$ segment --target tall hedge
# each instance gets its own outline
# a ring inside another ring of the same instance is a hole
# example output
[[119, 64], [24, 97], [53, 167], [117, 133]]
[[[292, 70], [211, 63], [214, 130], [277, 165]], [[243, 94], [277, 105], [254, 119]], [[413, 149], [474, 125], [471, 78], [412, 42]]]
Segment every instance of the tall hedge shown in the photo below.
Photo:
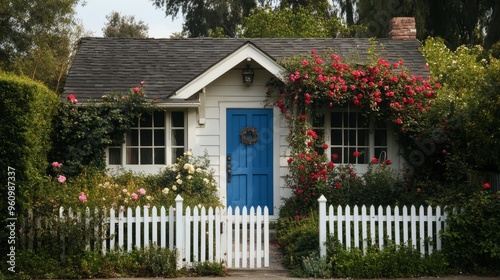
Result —
[[[8, 180], [13, 181], [7, 177], [15, 177], [15, 184], [16, 212], [19, 213], [21, 206], [31, 201], [39, 185], [43, 183], [45, 173], [48, 166], [47, 154], [51, 147], [50, 136], [51, 130], [51, 122], [59, 101], [59, 96], [43, 85], [27, 78], [5, 73], [0, 71], [0, 112], [1, 117], [0, 128], [0, 152], [1, 184], [6, 187], [0, 188], [1, 196], [0, 206], [2, 215], [7, 214]], [[11, 166], [10, 172], [15, 169], [14, 173], [7, 174]]]

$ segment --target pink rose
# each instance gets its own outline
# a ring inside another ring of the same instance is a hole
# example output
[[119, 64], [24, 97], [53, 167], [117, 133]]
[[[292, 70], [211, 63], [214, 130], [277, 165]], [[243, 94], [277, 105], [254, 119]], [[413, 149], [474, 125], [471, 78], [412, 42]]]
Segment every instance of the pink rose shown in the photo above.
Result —
[[141, 195], [145, 195], [146, 194], [146, 190], [144, 188], [140, 188], [138, 191], [139, 194]]
[[122, 193], [127, 193], [128, 192], [127, 189], [122, 189]]
[[54, 168], [61, 168], [63, 166], [62, 163], [54, 162], [51, 164]]
[[81, 192], [78, 198], [81, 202], [85, 203], [87, 202], [87, 198], [84, 192]]
[[134, 93], [138, 93], [140, 90], [140, 88], [138, 87], [136, 87], [133, 89]]
[[138, 195], [136, 193], [132, 193], [131, 196], [131, 197], [133, 200], [137, 200], [138, 199]]
[[140, 83], [141, 86], [145, 84], [144, 83], [146, 82], [142, 81]]
[[59, 175], [57, 180], [58, 180], [59, 183], [65, 183], [66, 179], [66, 177], [62, 175]]

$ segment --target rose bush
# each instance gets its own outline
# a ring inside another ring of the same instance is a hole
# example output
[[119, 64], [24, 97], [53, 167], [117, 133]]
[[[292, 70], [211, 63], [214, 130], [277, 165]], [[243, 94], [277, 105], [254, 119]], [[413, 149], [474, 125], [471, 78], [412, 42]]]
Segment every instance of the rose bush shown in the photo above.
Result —
[[[411, 75], [401, 59], [393, 64], [385, 59], [374, 56], [369, 57], [367, 64], [363, 65], [345, 61], [338, 55], [313, 50], [308, 54], [293, 57], [280, 62], [287, 69], [285, 82], [273, 80], [268, 85], [268, 95], [273, 104], [278, 107], [289, 125], [290, 132], [288, 138], [289, 145], [288, 174], [285, 179], [287, 187], [291, 188], [293, 195], [285, 204], [283, 212], [295, 216], [305, 215], [309, 211], [316, 208], [318, 197], [323, 194], [330, 200], [345, 203], [353, 199], [342, 200], [335, 196], [342, 190], [347, 188], [366, 185], [366, 179], [374, 179], [373, 176], [359, 179], [352, 166], [344, 165], [335, 166], [335, 158], [329, 158], [320, 148], [327, 149], [328, 145], [312, 127], [313, 120], [331, 108], [351, 106], [359, 111], [369, 119], [393, 122], [400, 137], [415, 138], [419, 134], [421, 121], [432, 106], [436, 97], [436, 90], [441, 87], [439, 83], [432, 83], [429, 77]], [[396, 189], [400, 191], [406, 190], [401, 178]], [[385, 171], [385, 166], [391, 163], [390, 159], [380, 165], [372, 163]], [[357, 157], [361, 155], [361, 151], [355, 151], [352, 156]], [[384, 176], [395, 177], [396, 173]], [[391, 196], [392, 202], [399, 200]], [[382, 171], [376, 174], [382, 176]]]

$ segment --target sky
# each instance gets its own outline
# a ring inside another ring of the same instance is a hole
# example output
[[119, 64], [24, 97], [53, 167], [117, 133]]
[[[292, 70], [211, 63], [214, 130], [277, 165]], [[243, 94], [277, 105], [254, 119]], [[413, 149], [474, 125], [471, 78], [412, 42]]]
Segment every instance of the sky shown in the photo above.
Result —
[[85, 7], [80, 4], [76, 7], [77, 16], [81, 21], [86, 31], [92, 32], [92, 36], [99, 37], [103, 37], [102, 29], [105, 25], [107, 15], [114, 11], [118, 12], [123, 16], [134, 16], [136, 22], [141, 20], [149, 26], [148, 33], [149, 37], [160, 38], [168, 38], [174, 32], [182, 32], [182, 20], [180, 17], [173, 22], [171, 17], [165, 17], [165, 10], [156, 9], [151, 0], [85, 0]]

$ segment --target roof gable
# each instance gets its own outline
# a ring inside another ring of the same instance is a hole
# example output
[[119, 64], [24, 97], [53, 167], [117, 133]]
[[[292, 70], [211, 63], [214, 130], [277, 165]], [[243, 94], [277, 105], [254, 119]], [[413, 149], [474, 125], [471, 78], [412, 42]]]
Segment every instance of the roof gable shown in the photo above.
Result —
[[259, 64], [265, 69], [277, 77], [281, 77], [280, 73], [284, 71], [285, 69], [279, 65], [270, 57], [264, 53], [253, 44], [251, 42], [247, 42], [237, 50], [230, 54], [220, 61], [203, 72], [197, 77], [175, 92], [171, 98], [176, 99], [186, 99], [198, 92], [204, 87], [230, 70], [243, 61], [249, 59], [253, 60]]

